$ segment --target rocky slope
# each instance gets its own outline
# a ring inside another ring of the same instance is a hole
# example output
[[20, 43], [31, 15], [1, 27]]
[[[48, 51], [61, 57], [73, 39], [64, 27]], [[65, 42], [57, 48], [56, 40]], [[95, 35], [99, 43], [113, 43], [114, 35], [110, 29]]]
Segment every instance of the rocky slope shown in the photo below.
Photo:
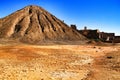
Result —
[[83, 40], [86, 38], [74, 30], [72, 29], [62, 21], [58, 19], [53, 15], [48, 12], [42, 8], [38, 6], [36, 6], [30, 5], [32, 6], [28, 6], [20, 10], [19, 10], [12, 14], [8, 16], [7, 16], [1, 20], [0, 21], [0, 38], [10, 38], [17, 39], [21, 41], [30, 42], [47, 41], [64, 41], [68, 40], [73, 41]]

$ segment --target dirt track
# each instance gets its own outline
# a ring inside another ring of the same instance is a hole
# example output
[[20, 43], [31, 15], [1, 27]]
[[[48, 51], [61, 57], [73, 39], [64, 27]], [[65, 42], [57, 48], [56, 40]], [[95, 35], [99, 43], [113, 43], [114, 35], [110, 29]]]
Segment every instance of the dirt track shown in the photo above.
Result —
[[20, 46], [14, 45], [0, 45], [0, 80], [120, 80], [120, 58], [119, 60], [120, 54], [120, 47], [118, 46], [112, 46], [114, 47], [109, 46], [105, 47], [106, 46], [100, 46], [80, 45], [53, 45], [45, 46], [25, 45], [18, 45]]

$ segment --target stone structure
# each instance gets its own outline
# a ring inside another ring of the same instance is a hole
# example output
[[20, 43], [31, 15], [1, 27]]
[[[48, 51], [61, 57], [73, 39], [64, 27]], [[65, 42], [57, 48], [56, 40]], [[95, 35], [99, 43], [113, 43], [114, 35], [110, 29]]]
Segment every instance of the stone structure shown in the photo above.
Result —
[[77, 29], [76, 25], [72, 24], [69, 26], [73, 29], [77, 30]]
[[99, 39], [101, 39], [103, 41], [112, 42], [114, 40], [115, 34], [116, 33], [110, 33], [100, 32], [99, 35]]
[[120, 43], [120, 36], [115, 36], [114, 39], [114, 43]]
[[96, 29], [96, 30], [87, 29], [87, 27], [84, 27], [84, 30], [78, 30], [78, 32], [90, 39], [98, 39], [99, 37], [99, 30]]
[[[120, 36], [115, 36], [115, 33], [111, 33], [101, 32], [97, 29], [95, 30], [87, 29], [86, 25], [83, 30], [77, 30], [79, 33], [83, 35], [89, 39], [93, 39], [97, 40], [98, 39], [104, 42], [120, 42]], [[71, 27], [75, 29], [72, 25]]]

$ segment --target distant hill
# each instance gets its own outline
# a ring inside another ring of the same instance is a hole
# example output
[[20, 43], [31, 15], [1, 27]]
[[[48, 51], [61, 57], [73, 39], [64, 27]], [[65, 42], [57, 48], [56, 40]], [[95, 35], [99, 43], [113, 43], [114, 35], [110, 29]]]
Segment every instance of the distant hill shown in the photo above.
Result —
[[57, 18], [53, 15], [48, 12], [42, 8], [38, 6], [36, 6], [30, 5], [32, 6], [28, 6], [11, 14], [12, 15], [7, 16], [1, 20], [0, 21], [0, 38], [11, 38], [26, 42], [30, 42], [45, 41], [68, 41], [66, 40], [75, 41], [87, 39], [75, 30], [71, 28], [66, 24], [62, 21]]

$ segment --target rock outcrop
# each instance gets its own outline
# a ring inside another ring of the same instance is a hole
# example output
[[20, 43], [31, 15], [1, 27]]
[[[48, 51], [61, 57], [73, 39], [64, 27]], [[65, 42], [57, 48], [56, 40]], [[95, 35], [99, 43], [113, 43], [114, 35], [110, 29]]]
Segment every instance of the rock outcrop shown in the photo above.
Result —
[[10, 38], [17, 39], [21, 41], [29, 42], [44, 41], [50, 40], [51, 41], [60, 41], [71, 40], [69, 41], [73, 40], [74, 41], [83, 40], [86, 38], [83, 36], [75, 30], [72, 29], [66, 24], [62, 21], [57, 18], [53, 15], [48, 12], [42, 8], [38, 6], [36, 6], [30, 5], [32, 6], [28, 6], [11, 14], [12, 15], [6, 16], [7, 17], [1, 19], [0, 22], [0, 38]]

